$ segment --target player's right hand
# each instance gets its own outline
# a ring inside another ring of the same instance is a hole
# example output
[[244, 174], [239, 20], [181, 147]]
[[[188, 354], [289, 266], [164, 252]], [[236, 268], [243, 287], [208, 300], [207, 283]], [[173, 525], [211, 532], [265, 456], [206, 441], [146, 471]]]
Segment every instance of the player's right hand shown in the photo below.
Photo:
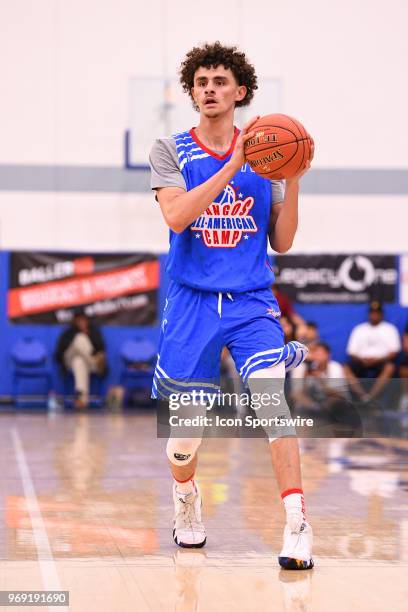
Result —
[[260, 114], [250, 119], [245, 125], [238, 136], [233, 153], [229, 162], [229, 165], [233, 166], [237, 172], [246, 161], [244, 151], [244, 146], [247, 140], [251, 138], [255, 135], [255, 131], [251, 130], [253, 126], [260, 117]]

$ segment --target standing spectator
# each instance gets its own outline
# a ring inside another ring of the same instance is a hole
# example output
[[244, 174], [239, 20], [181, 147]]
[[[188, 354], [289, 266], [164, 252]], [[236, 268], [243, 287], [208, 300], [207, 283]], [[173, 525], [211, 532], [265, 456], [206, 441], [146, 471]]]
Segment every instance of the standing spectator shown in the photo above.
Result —
[[85, 313], [80, 308], [74, 312], [71, 325], [63, 331], [58, 340], [55, 355], [57, 361], [65, 372], [72, 371], [75, 385], [75, 398], [74, 405], [79, 409], [88, 407], [89, 397], [90, 376], [92, 372], [102, 377], [106, 372], [105, 344], [99, 329], [92, 325]]
[[[399, 333], [396, 327], [392, 324], [383, 320], [383, 308], [379, 302], [375, 301], [369, 305], [368, 322], [357, 325], [352, 331], [348, 342], [347, 349], [349, 360], [345, 367], [346, 376], [353, 391], [363, 402], [367, 403], [378, 397], [395, 371], [395, 358], [401, 347]], [[371, 386], [368, 380], [364, 385], [359, 379], [376, 379]]]

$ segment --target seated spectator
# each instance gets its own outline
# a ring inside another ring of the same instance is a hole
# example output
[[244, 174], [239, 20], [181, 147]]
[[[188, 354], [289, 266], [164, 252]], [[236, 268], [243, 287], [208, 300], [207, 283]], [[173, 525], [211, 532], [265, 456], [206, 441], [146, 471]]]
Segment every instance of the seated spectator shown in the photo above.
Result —
[[61, 334], [58, 340], [55, 355], [57, 361], [65, 372], [72, 371], [74, 377], [75, 391], [75, 399], [74, 404], [76, 408], [87, 408], [89, 399], [90, 376], [92, 372], [102, 377], [106, 372], [105, 346], [104, 341], [100, 332], [89, 320], [85, 313], [80, 308], [74, 312], [72, 324], [65, 330]]
[[305, 362], [293, 370], [293, 373], [296, 374], [295, 378], [304, 379], [310, 377], [314, 380], [318, 379], [323, 380], [332, 379], [336, 379], [340, 380], [344, 378], [344, 373], [343, 366], [338, 362], [331, 359], [331, 349], [325, 342], [317, 341], [311, 348]]
[[272, 291], [278, 303], [281, 314], [282, 317], [286, 317], [292, 320], [295, 325], [298, 325], [304, 322], [303, 318], [295, 312], [292, 302], [289, 297], [278, 289], [276, 284], [272, 286]]
[[[370, 304], [369, 309], [368, 322], [357, 325], [352, 331], [347, 346], [347, 352], [349, 360], [345, 367], [345, 373], [354, 394], [362, 401], [366, 403], [378, 397], [385, 388], [389, 380], [395, 372], [394, 360], [401, 347], [398, 329], [392, 324], [383, 320], [383, 309], [381, 304], [376, 301]], [[373, 381], [367, 381], [363, 383], [362, 379], [376, 379]]]
[[408, 325], [403, 335], [402, 342], [402, 349], [396, 360], [397, 370], [397, 374], [400, 379], [400, 389], [401, 395], [399, 405], [399, 409], [403, 411], [408, 411]]
[[296, 329], [296, 340], [306, 345], [309, 349], [319, 341], [319, 332], [316, 323], [309, 321], [298, 325]]
[[320, 421], [325, 421], [335, 435], [350, 437], [361, 435], [361, 419], [350, 402], [348, 387], [344, 378], [343, 366], [338, 362], [332, 360], [330, 347], [326, 343], [318, 341], [312, 346], [305, 362], [293, 370], [291, 398], [297, 410], [313, 412]]

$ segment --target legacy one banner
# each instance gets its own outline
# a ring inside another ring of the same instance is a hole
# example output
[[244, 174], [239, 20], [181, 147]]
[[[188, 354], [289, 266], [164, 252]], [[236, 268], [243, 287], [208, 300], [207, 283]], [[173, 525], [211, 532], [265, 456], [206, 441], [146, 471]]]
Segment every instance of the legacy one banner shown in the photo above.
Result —
[[352, 255], [342, 254], [334, 255], [323, 254], [319, 255], [290, 255], [278, 256], [274, 259], [277, 286], [293, 300], [300, 303], [364, 303], [374, 299], [382, 302], [395, 302], [398, 277], [397, 262], [397, 255], [365, 255], [360, 254]]
[[157, 321], [157, 295], [159, 284], [159, 259], [152, 254], [86, 254], [31, 252], [12, 252], [10, 256], [8, 300], [8, 317], [13, 323], [36, 324], [64, 324], [71, 320], [73, 310], [81, 306], [86, 314], [95, 319], [98, 323], [122, 326], [145, 325], [154, 325]]

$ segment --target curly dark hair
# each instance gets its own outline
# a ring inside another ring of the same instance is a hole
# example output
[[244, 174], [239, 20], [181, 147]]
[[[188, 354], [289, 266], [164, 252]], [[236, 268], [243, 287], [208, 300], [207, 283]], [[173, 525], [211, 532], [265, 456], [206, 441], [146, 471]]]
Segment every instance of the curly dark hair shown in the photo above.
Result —
[[255, 90], [258, 88], [257, 79], [253, 65], [249, 63], [244, 53], [239, 51], [236, 46], [224, 46], [218, 41], [212, 44], [206, 43], [201, 47], [195, 47], [188, 52], [180, 68], [180, 82], [185, 92], [189, 94], [192, 100], [194, 108], [197, 110], [191, 91], [194, 84], [194, 75], [198, 68], [203, 67], [211, 67], [215, 68], [221, 65], [231, 70], [239, 85], [244, 85], [248, 89], [244, 99], [235, 103], [237, 107], [249, 105], [254, 95]]

